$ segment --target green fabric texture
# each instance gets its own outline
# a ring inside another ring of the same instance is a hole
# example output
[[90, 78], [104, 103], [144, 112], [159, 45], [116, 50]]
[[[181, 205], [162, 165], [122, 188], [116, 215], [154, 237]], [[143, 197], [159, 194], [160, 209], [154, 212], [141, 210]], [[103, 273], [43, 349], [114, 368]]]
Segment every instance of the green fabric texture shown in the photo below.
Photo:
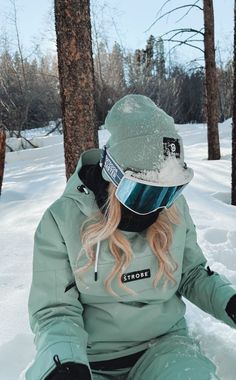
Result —
[[216, 369], [213, 363], [205, 357], [202, 354], [198, 345], [195, 340], [188, 336], [187, 336], [185, 332], [179, 331], [178, 333], [172, 334], [168, 334], [160, 338], [153, 347], [151, 347], [129, 373], [128, 380], [143, 380], [147, 379], [152, 380], [213, 380], [220, 380], [216, 374]]
[[128, 368], [118, 371], [93, 371], [93, 380], [178, 380], [220, 380], [217, 374], [215, 365], [207, 358], [202, 354], [198, 342], [189, 336], [182, 320], [176, 325], [179, 325], [179, 329], [175, 332], [170, 332], [158, 338], [155, 343], [152, 343], [145, 353], [136, 363], [133, 368]]
[[107, 144], [110, 153], [119, 165], [124, 169], [128, 168], [142, 170], [157, 170], [161, 168], [164, 159], [163, 144], [163, 138], [169, 138], [178, 139], [180, 144], [180, 156], [179, 161], [182, 166], [184, 162], [184, 156], [182, 140], [176, 131], [173, 118], [166, 114], [163, 110], [156, 106], [154, 102], [146, 96], [140, 95], [128, 95], [117, 101], [109, 112], [105, 121], [105, 128], [110, 132], [111, 136]]
[[[178, 269], [174, 274], [176, 284], [169, 284], [163, 289], [163, 281], [154, 289], [152, 283], [158, 266], [153, 254], [147, 243], [146, 233], [124, 232], [133, 249], [133, 258], [126, 273], [150, 269], [151, 277], [126, 284], [137, 293], [134, 297], [119, 287], [117, 281], [113, 281], [112, 286], [118, 296], [114, 297], [105, 290], [104, 279], [113, 268], [115, 259], [110, 253], [107, 240], [101, 242], [98, 266], [98, 281], [94, 282], [94, 270], [93, 266], [84, 274], [82, 279], [78, 277], [76, 270], [87, 262], [87, 256], [83, 253], [78, 261], [78, 255], [81, 250], [80, 230], [83, 223], [88, 217], [98, 210], [94, 195], [91, 191], [87, 193], [78, 191], [78, 187], [82, 184], [77, 174], [82, 165], [99, 162], [100, 150], [92, 150], [82, 154], [75, 173], [69, 181], [63, 195], [47, 209], [36, 231], [35, 238], [33, 266], [33, 276], [29, 302], [30, 323], [34, 333], [37, 352], [34, 362], [26, 374], [26, 380], [42, 380], [54, 369], [53, 355], [58, 355], [61, 362], [72, 361], [89, 365], [89, 361], [105, 360], [128, 355], [148, 348], [153, 344], [159, 350], [158, 341], [159, 337], [185, 330], [184, 323], [185, 306], [182, 295], [201, 308], [232, 327], [236, 327], [232, 320], [228, 317], [224, 309], [229, 299], [236, 293], [236, 289], [224, 278], [216, 274], [209, 276], [204, 268], [206, 260], [196, 240], [195, 228], [191, 218], [183, 195], [175, 202], [181, 217], [181, 223], [175, 226], [173, 240], [170, 251], [178, 265]], [[159, 378], [141, 375], [132, 379], [154, 379]], [[65, 292], [66, 287], [76, 281], [76, 286]], [[161, 363], [156, 359], [157, 367], [165, 362], [165, 355]], [[150, 371], [141, 366], [139, 371]], [[168, 348], [168, 339], [165, 344]]]

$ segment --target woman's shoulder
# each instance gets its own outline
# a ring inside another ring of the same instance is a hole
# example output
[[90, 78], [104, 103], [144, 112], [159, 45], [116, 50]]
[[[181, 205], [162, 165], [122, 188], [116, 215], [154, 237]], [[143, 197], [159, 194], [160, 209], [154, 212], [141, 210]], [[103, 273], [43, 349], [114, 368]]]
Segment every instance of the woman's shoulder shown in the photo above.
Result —
[[175, 204], [179, 212], [183, 215], [185, 214], [185, 210], [187, 206], [187, 203], [185, 198], [184, 195], [181, 194], [177, 199], [175, 202]]
[[47, 209], [45, 213], [49, 213], [53, 217], [55, 221], [64, 221], [64, 223], [68, 221], [69, 219], [73, 219], [74, 217], [78, 218], [79, 216], [83, 214], [81, 210], [80, 204], [73, 199], [71, 198], [65, 197], [63, 194], [62, 196], [54, 201]]

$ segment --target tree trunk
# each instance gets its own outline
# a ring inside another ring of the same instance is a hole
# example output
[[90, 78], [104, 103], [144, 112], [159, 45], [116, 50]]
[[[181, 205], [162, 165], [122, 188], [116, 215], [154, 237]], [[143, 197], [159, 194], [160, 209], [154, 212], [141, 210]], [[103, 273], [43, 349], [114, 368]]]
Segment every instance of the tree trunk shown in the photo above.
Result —
[[86, 149], [97, 147], [98, 143], [97, 129], [95, 123], [94, 80], [94, 72], [92, 54], [91, 29], [90, 12], [90, 0], [55, 0], [55, 15], [57, 42], [60, 88], [62, 107], [64, 135], [64, 140], [66, 171], [67, 180], [75, 170], [79, 156]]
[[236, 205], [236, 0], [235, 0], [234, 5], [234, 59], [233, 63], [234, 67], [233, 90], [233, 113], [232, 134], [232, 205]]
[[203, 0], [204, 25], [205, 29], [204, 38], [204, 52], [205, 58], [206, 80], [206, 92], [207, 100], [206, 98], [207, 115], [208, 137], [208, 159], [213, 160], [220, 159], [220, 145], [219, 141], [218, 120], [218, 91], [216, 70], [215, 55], [214, 28], [214, 19], [213, 4], [213, 0]]
[[5, 155], [6, 141], [6, 137], [5, 130], [4, 129], [0, 127], [0, 195], [1, 197], [1, 192], [3, 180], [4, 171], [5, 159]]

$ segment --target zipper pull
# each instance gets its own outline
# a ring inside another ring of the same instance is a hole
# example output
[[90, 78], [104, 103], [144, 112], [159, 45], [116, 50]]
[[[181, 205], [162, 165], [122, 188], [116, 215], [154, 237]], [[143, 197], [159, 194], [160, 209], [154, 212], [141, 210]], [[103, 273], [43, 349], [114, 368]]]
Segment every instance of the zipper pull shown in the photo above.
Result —
[[76, 282], [73, 282], [69, 284], [66, 286], [64, 293], [65, 291], [65, 293], [71, 289], [76, 286]]
[[58, 355], [54, 355], [53, 358], [54, 361], [56, 365], [56, 367], [58, 371], [58, 373], [63, 374], [69, 374], [70, 372], [69, 368], [65, 366], [64, 367], [60, 360]]

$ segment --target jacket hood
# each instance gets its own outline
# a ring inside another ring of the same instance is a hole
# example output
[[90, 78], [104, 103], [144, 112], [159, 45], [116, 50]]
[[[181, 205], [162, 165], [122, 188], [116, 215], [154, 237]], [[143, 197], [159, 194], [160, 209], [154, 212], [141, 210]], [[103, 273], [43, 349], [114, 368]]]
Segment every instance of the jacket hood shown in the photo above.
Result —
[[84, 152], [81, 155], [74, 173], [70, 178], [63, 193], [63, 197], [69, 198], [74, 200], [77, 202], [78, 206], [83, 214], [89, 217], [97, 211], [98, 207], [95, 198], [94, 193], [86, 187], [80, 178], [78, 174], [83, 165], [88, 165], [97, 164], [100, 159], [102, 150], [98, 149], [91, 149]]

